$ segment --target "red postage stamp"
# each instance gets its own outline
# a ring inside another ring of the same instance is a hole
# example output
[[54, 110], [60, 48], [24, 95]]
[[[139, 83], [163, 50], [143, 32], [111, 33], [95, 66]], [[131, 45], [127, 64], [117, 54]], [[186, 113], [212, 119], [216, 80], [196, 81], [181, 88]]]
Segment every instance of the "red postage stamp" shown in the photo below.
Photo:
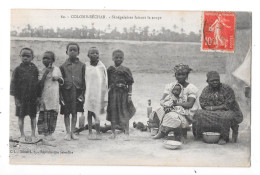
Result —
[[234, 52], [235, 44], [235, 28], [236, 14], [233, 12], [210, 12], [206, 11], [204, 12], [203, 13], [202, 22], [201, 47], [201, 51], [211, 51], [230, 52]]

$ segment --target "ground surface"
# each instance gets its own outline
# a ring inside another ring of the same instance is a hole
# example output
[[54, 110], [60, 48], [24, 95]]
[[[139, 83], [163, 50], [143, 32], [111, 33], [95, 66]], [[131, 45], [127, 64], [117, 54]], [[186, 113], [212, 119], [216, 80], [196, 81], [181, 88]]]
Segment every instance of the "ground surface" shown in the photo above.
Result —
[[[194, 141], [191, 131], [188, 134], [188, 143], [184, 145], [178, 150], [168, 150], [163, 147], [163, 140], [152, 140], [149, 132], [142, 132], [137, 130], [132, 127], [133, 121], [140, 121], [146, 123], [147, 119], [146, 114], [147, 99], [151, 99], [153, 108], [159, 105], [159, 100], [163, 91], [165, 84], [175, 80], [171, 74], [162, 74], [134, 73], [135, 83], [133, 93], [133, 100], [138, 112], [131, 120], [130, 137], [130, 141], [122, 141], [122, 133], [119, 133], [117, 138], [114, 140], [109, 139], [110, 132], [106, 133], [102, 135], [102, 140], [98, 141], [87, 140], [88, 131], [80, 132], [80, 141], [67, 141], [63, 140], [65, 129], [63, 120], [63, 116], [59, 115], [56, 130], [54, 134], [56, 141], [52, 142], [58, 146], [53, 147], [42, 145], [33, 145], [21, 144], [15, 147], [10, 142], [10, 162], [22, 164], [83, 164], [106, 165], [147, 165], [180, 166], [250, 166], [250, 129], [249, 125], [250, 121], [247, 115], [249, 108], [241, 107], [246, 119], [241, 123], [238, 143], [235, 144], [229, 143], [223, 146], [215, 144], [207, 144], [200, 141]], [[19, 137], [19, 132], [17, 123], [17, 119], [14, 115], [14, 101], [11, 97], [10, 116], [10, 136], [15, 138]], [[196, 85], [200, 90], [206, 85], [205, 78], [205, 73], [190, 73], [189, 81]], [[26, 135], [30, 136], [30, 122], [29, 117], [26, 117], [25, 124]], [[102, 124], [110, 122], [105, 121], [105, 116], [102, 116]], [[221, 75], [223, 82], [224, 80], [224, 75]]]

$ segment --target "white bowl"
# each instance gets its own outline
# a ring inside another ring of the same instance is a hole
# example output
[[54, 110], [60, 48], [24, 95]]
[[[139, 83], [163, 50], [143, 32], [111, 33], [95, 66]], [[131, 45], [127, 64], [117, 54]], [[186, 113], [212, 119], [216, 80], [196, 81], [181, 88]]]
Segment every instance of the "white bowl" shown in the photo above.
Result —
[[178, 141], [168, 140], [163, 142], [165, 143], [163, 144], [165, 148], [170, 149], [179, 149], [181, 147], [182, 143]]
[[203, 138], [204, 142], [209, 143], [217, 143], [219, 141], [220, 137], [220, 133], [214, 132], [204, 132], [203, 134]]

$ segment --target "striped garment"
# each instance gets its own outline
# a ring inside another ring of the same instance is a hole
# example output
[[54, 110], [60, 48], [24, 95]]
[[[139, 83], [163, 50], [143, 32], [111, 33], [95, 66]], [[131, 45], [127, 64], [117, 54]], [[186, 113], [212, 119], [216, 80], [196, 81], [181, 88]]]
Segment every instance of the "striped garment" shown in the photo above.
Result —
[[186, 117], [173, 111], [165, 114], [163, 107], [161, 107], [156, 110], [156, 113], [158, 117], [161, 122], [161, 125], [164, 126], [171, 128], [179, 128], [177, 127], [185, 128], [189, 127], [189, 123], [186, 118]]
[[52, 110], [48, 111], [42, 111], [40, 112], [37, 124], [38, 130], [38, 134], [41, 135], [48, 135], [54, 133], [56, 126], [58, 113], [56, 111]]

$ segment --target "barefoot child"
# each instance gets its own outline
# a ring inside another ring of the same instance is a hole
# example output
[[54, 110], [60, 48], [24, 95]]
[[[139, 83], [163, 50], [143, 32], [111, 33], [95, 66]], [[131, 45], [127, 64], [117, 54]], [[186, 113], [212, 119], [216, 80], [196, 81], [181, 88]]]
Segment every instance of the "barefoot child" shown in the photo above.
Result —
[[38, 134], [42, 134], [44, 135], [46, 140], [52, 141], [55, 140], [52, 136], [52, 133], [55, 131], [58, 113], [59, 107], [59, 84], [63, 84], [64, 82], [59, 68], [53, 65], [54, 60], [55, 62], [55, 57], [54, 53], [50, 51], [46, 51], [44, 54], [42, 61], [45, 67], [42, 71], [41, 73], [42, 77], [39, 84], [40, 84], [41, 93], [40, 108], [40, 112], [37, 124], [38, 130]]
[[125, 134], [126, 138], [127, 139], [129, 135], [129, 121], [133, 115], [134, 115], [136, 110], [134, 106], [131, 98], [132, 94], [132, 85], [134, 82], [130, 69], [126, 67], [121, 65], [124, 59], [124, 55], [123, 51], [119, 50], [115, 50], [112, 55], [115, 66], [110, 66], [107, 71], [108, 73], [108, 82], [109, 88], [108, 99], [107, 116], [107, 120], [111, 122], [112, 130], [112, 138], [115, 138], [115, 129], [116, 125], [121, 125], [124, 129]]
[[[67, 48], [66, 53], [69, 57], [60, 67], [61, 72], [64, 80], [64, 84], [61, 87], [61, 100], [63, 104], [61, 106], [61, 114], [64, 114], [64, 119], [66, 130], [66, 134], [64, 139], [68, 141], [72, 139], [77, 140], [78, 138], [74, 133], [76, 124], [77, 122], [77, 112], [83, 112], [84, 97], [85, 89], [85, 64], [80, 61], [78, 57], [80, 49], [79, 45], [76, 43], [72, 42], [67, 45], [66, 50]], [[70, 114], [72, 115], [71, 122], [70, 121]]]
[[20, 57], [22, 61], [22, 63], [17, 67], [15, 69], [12, 76], [11, 85], [11, 95], [14, 96], [15, 100], [16, 110], [16, 116], [18, 116], [18, 123], [21, 135], [20, 140], [20, 142], [25, 142], [24, 125], [24, 117], [29, 114], [31, 121], [31, 128], [32, 132], [31, 134], [32, 142], [38, 141], [35, 135], [36, 121], [37, 104], [37, 100], [40, 95], [38, 92], [38, 78], [39, 72], [37, 67], [31, 61], [33, 60], [34, 56], [33, 50], [29, 48], [23, 48], [20, 52]]
[[[84, 110], [89, 112], [88, 113], [89, 139], [101, 139], [100, 132], [100, 117], [99, 119], [100, 114], [105, 113], [104, 109], [107, 103], [107, 92], [108, 86], [107, 73], [106, 68], [103, 63], [99, 60], [99, 52], [97, 48], [95, 47], [91, 47], [88, 52], [88, 56], [90, 60], [89, 62], [86, 62], [86, 70], [85, 74], [86, 86], [86, 92], [85, 97], [86, 101], [84, 106]], [[92, 133], [92, 116], [95, 120], [95, 126], [96, 134], [95, 137]]]

